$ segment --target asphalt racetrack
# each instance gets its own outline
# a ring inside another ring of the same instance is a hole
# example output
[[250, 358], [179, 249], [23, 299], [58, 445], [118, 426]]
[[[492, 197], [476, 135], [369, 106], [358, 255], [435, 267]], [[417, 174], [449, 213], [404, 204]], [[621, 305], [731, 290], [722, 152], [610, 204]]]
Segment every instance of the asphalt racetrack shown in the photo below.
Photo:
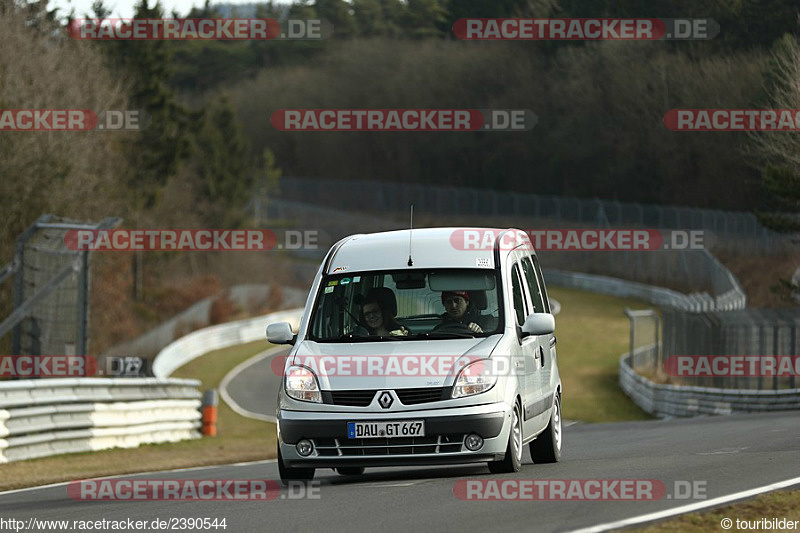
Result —
[[[690, 505], [776, 483], [799, 484], [800, 468], [800, 425], [797, 411], [784, 413], [762, 414], [606, 424], [577, 424], [565, 427], [563, 461], [557, 464], [533, 465], [526, 449], [521, 471], [512, 475], [492, 475], [484, 465], [411, 468], [375, 468], [356, 478], [342, 476], [329, 469], [319, 469], [311, 488], [282, 487], [274, 499], [267, 501], [78, 501], [69, 496], [66, 484], [0, 493], [0, 517], [27, 521], [31, 516], [41, 520], [142, 520], [186, 518], [225, 518], [226, 531], [572, 531]], [[660, 480], [666, 489], [664, 498], [646, 501], [532, 500], [502, 501], [460, 500], [454, 493], [454, 485], [462, 479], [494, 480]], [[229, 394], [244, 410], [274, 416], [276, 376], [269, 367], [270, 357], [263, 356], [229, 381]], [[116, 479], [279, 479], [275, 461], [125, 476]], [[286, 351], [273, 351], [268, 355], [280, 355]]]

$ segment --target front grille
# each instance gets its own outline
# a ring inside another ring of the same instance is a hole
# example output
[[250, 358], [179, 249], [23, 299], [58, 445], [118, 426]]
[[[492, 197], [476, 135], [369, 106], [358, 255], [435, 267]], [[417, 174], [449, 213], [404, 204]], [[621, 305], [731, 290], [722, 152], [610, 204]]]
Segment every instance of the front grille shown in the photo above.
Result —
[[[414, 405], [438, 401], [450, 396], [446, 392], [445, 388], [439, 387], [431, 387], [429, 388], [417, 388], [395, 389], [395, 392], [400, 401], [405, 405]], [[379, 389], [371, 390], [323, 391], [323, 397], [326, 402], [328, 394], [330, 394], [330, 403], [336, 405], [360, 407], [364, 407], [369, 406]]]
[[337, 438], [331, 439], [314, 439], [314, 446], [320, 457], [359, 456], [384, 456], [407, 455], [460, 453], [465, 436], [462, 433], [424, 437], [356, 439]]
[[443, 388], [439, 387], [433, 387], [431, 388], [420, 388], [398, 389], [395, 392], [402, 403], [406, 405], [412, 405], [431, 402], [435, 401], [439, 401], [443, 399]]
[[331, 400], [334, 405], [365, 407], [371, 403], [377, 391], [375, 390], [348, 390], [344, 391], [331, 391]]

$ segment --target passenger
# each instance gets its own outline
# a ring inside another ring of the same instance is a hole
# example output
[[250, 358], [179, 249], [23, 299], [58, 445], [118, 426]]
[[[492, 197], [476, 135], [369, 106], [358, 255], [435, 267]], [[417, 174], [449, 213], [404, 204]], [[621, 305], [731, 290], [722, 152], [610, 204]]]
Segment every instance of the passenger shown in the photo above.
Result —
[[391, 289], [386, 288], [382, 290], [372, 289], [367, 295], [364, 301], [361, 314], [362, 322], [370, 335], [383, 336], [408, 336], [409, 330], [397, 322], [395, 318], [396, 308], [396, 300]]
[[446, 312], [442, 317], [442, 323], [437, 326], [434, 330], [446, 327], [453, 324], [461, 324], [468, 328], [475, 333], [483, 333], [483, 329], [473, 320], [477, 313], [476, 309], [470, 305], [470, 296], [468, 291], [446, 291], [440, 296]]

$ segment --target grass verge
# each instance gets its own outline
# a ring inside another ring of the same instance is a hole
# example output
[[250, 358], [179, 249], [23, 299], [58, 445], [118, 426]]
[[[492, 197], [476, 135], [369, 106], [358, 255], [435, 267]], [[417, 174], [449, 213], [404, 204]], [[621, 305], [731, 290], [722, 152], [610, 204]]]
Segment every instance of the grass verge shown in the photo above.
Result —
[[562, 380], [564, 418], [589, 422], [602, 422], [644, 420], [653, 418], [632, 402], [621, 390], [618, 383], [619, 356], [629, 349], [629, 320], [624, 314], [625, 307], [636, 309], [653, 308], [651, 304], [638, 300], [621, 298], [558, 287], [548, 289], [549, 295], [561, 303], [562, 309], [556, 319], [558, 365]]
[[[677, 531], [684, 533], [703, 533], [709, 531], [723, 531], [721, 524], [723, 519], [727, 518], [732, 520], [732, 527], [726, 531], [799, 531], [800, 527], [776, 528], [753, 527], [755, 522], [759, 522], [764, 518], [769, 519], [800, 521], [800, 490], [788, 491], [783, 490], [761, 495], [746, 502], [729, 505], [703, 512], [691, 513], [643, 527], [625, 530], [646, 533], [665, 533]], [[737, 519], [750, 522], [749, 528], [737, 527]]]
[[[145, 445], [132, 449], [116, 449], [87, 453], [62, 455], [0, 465], [0, 490], [7, 490], [31, 486], [111, 475], [258, 460], [274, 457], [275, 441], [276, 437], [274, 424], [248, 419], [236, 414], [220, 400], [218, 423], [219, 436], [178, 442]], [[201, 390], [216, 388], [226, 373], [236, 365], [271, 346], [266, 340], [211, 352], [177, 370], [174, 377], [190, 377], [202, 381]]]

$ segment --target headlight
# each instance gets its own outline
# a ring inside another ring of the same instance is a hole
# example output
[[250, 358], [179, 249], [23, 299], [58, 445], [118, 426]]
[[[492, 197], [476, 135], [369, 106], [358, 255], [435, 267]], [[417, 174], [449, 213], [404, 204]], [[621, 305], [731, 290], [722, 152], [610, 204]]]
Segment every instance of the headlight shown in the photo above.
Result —
[[495, 365], [487, 364], [490, 360], [480, 360], [466, 366], [462, 369], [457, 378], [452, 393], [452, 398], [457, 398], [469, 396], [482, 393], [491, 389], [497, 381], [497, 373], [492, 371]]
[[314, 373], [306, 367], [300, 366], [292, 366], [287, 370], [284, 384], [286, 393], [289, 397], [303, 401], [322, 403], [322, 398], [317, 379]]

